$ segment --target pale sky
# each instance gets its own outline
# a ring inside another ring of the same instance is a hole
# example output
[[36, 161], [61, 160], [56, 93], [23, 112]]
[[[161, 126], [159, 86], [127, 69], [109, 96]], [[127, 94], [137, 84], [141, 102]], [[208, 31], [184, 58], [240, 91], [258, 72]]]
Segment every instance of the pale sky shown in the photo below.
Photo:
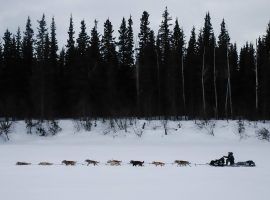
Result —
[[94, 23], [94, 19], [98, 19], [99, 23], [99, 29], [102, 34], [103, 30], [103, 23], [108, 17], [112, 21], [115, 31], [119, 28], [122, 17], [128, 18], [131, 14], [134, 22], [134, 30], [137, 36], [139, 28], [140, 18], [144, 10], [148, 11], [150, 16], [151, 27], [156, 33], [162, 19], [162, 14], [166, 5], [174, 21], [177, 16], [186, 36], [186, 40], [188, 40], [193, 24], [196, 28], [196, 34], [199, 29], [203, 27], [204, 19], [206, 12], [209, 11], [211, 16], [216, 38], [220, 30], [220, 23], [224, 17], [233, 43], [237, 41], [238, 46], [242, 46], [246, 41], [250, 41], [254, 42], [257, 37], [265, 33], [267, 25], [270, 20], [270, 0], [178, 0], [41, 0], [0, 0], [0, 33], [1, 37], [7, 28], [14, 33], [19, 25], [24, 31], [27, 16], [31, 17], [32, 22], [35, 33], [36, 33], [37, 20], [39, 20], [44, 12], [45, 13], [48, 26], [53, 15], [55, 17], [57, 28], [57, 36], [60, 48], [66, 43], [70, 14], [73, 15], [76, 34], [77, 37], [81, 19], [85, 19], [89, 33]]

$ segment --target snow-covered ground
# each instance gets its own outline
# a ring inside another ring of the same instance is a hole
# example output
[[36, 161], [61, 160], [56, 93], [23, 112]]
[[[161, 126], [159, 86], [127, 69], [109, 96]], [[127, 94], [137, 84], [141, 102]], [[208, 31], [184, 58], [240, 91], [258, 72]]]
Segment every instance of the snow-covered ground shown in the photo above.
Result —
[[[91, 132], [75, 132], [72, 121], [60, 121], [60, 124], [63, 129], [57, 136], [42, 137], [26, 134], [23, 122], [19, 122], [15, 125], [14, 132], [10, 136], [11, 141], [5, 142], [0, 138], [0, 199], [7, 200], [63, 200], [86, 199], [109, 200], [136, 200], [140, 199], [163, 200], [180, 200], [214, 199], [223, 200], [227, 199], [260, 200], [269, 200], [270, 174], [270, 143], [256, 139], [255, 132], [262, 127], [269, 128], [270, 124], [257, 123], [257, 124], [245, 122], [245, 132], [240, 140], [236, 121], [218, 121], [214, 128], [214, 137], [205, 128], [201, 129], [191, 121], [181, 122], [181, 128], [178, 127], [179, 122], [168, 122], [168, 135], [164, 135], [163, 122], [155, 121], [147, 122], [142, 137], [138, 137], [135, 133], [139, 133], [144, 121], [138, 121], [136, 126], [129, 127], [127, 133], [123, 130], [119, 130], [108, 132], [109, 123], [98, 122]], [[194, 163], [203, 164], [227, 154], [228, 151], [233, 151], [236, 161], [254, 160], [257, 166], [253, 168], [217, 168], [206, 166], [195, 166]], [[192, 167], [179, 167], [169, 164], [176, 160], [188, 160], [192, 163]], [[118, 167], [106, 166], [105, 162], [110, 159], [122, 160], [124, 164]], [[102, 162], [98, 167], [82, 165], [85, 159], [93, 159]], [[145, 167], [133, 167], [127, 164], [131, 160], [142, 160], [146, 162]], [[78, 161], [79, 165], [66, 167], [60, 164], [63, 159]], [[157, 167], [147, 164], [155, 160], [169, 163], [163, 167]], [[35, 164], [30, 166], [15, 166], [16, 161], [25, 161]], [[37, 166], [42, 160], [57, 164], [52, 166]]]

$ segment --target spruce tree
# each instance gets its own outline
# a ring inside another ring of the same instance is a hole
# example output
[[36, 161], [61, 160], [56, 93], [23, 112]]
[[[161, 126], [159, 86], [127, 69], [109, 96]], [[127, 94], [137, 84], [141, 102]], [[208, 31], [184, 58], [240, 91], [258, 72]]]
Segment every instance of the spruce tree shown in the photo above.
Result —
[[22, 45], [22, 63], [23, 73], [21, 74], [23, 81], [23, 86], [24, 90], [21, 91], [24, 93], [25, 101], [25, 105], [24, 107], [25, 115], [29, 118], [34, 115], [34, 109], [30, 109], [31, 106], [32, 108], [31, 99], [31, 86], [33, 70], [34, 56], [34, 30], [33, 32], [31, 21], [29, 17], [28, 17], [26, 22], [25, 31], [23, 32]]
[[91, 108], [91, 114], [94, 115], [97, 113], [102, 113], [104, 105], [103, 100], [103, 95], [100, 91], [105, 89], [105, 85], [103, 79], [104, 72], [103, 71], [102, 65], [102, 61], [100, 49], [101, 48], [100, 35], [98, 31], [98, 21], [94, 19], [94, 25], [92, 29], [91, 30], [90, 42], [89, 53], [89, 63], [90, 67], [89, 68], [88, 89], [88, 104], [90, 104]]
[[116, 103], [117, 95], [117, 86], [116, 79], [117, 75], [118, 61], [116, 49], [116, 44], [115, 39], [113, 36], [113, 31], [114, 33], [113, 27], [109, 19], [108, 18], [104, 24], [104, 32], [102, 37], [101, 46], [101, 52], [104, 64], [104, 74], [106, 86], [106, 91], [108, 100], [107, 101], [111, 103], [106, 103], [106, 107], [108, 108], [108, 112], [112, 115], [114, 114], [117, 102]]
[[178, 52], [178, 54], [180, 58], [183, 54], [184, 56], [185, 46], [185, 41], [184, 37], [185, 38], [183, 30], [180, 28], [179, 24], [178, 19], [176, 19], [174, 28], [172, 38], [172, 45], [173, 49], [177, 54]]
[[68, 38], [66, 48], [66, 53], [65, 58], [67, 66], [69, 66], [73, 64], [74, 63], [75, 55], [75, 46], [74, 35], [75, 33], [73, 25], [73, 19], [71, 15], [70, 20], [70, 21], [68, 33]]
[[120, 28], [118, 32], [119, 32], [118, 45], [118, 47], [119, 51], [118, 49], [119, 60], [119, 64], [123, 66], [123, 65], [127, 65], [127, 41], [128, 35], [126, 34], [128, 34], [127, 30], [126, 21], [124, 17], [122, 20], [122, 22]]
[[255, 59], [255, 51], [253, 45], [249, 43], [245, 43], [247, 44], [241, 49], [240, 54], [239, 68], [239, 72], [241, 76], [239, 82], [239, 94], [237, 95], [240, 95], [242, 99], [245, 99], [245, 101], [241, 101], [241, 103], [239, 106], [241, 110], [241, 115], [246, 117], [247, 118], [252, 118], [255, 111]]
[[198, 45], [199, 55], [201, 59], [201, 64], [204, 68], [202, 72], [202, 79], [204, 79], [204, 86], [205, 90], [203, 93], [204, 97], [203, 106], [204, 113], [204, 117], [207, 117], [214, 116], [215, 101], [214, 82], [214, 54], [215, 42], [215, 38], [212, 25], [211, 22], [211, 18], [209, 12], [206, 15], [205, 19], [204, 26], [201, 33], [198, 38]]
[[132, 100], [133, 91], [132, 93], [133, 88], [132, 77], [132, 71], [131, 67], [133, 66], [133, 34], [132, 24], [133, 24], [131, 17], [130, 17], [128, 21], [128, 26], [124, 17], [122, 21], [119, 31], [118, 47], [119, 67], [117, 79], [117, 84], [119, 89], [119, 93], [122, 107], [124, 111], [127, 110], [127, 106], [131, 104]]
[[94, 22], [94, 26], [91, 31], [90, 48], [90, 58], [93, 63], [93, 65], [97, 65], [101, 58], [100, 51], [100, 33], [99, 35], [97, 28], [98, 30], [98, 22], [96, 19]]
[[261, 82], [261, 86], [260, 88], [262, 99], [261, 105], [262, 115], [264, 119], [270, 117], [270, 115], [268, 111], [270, 110], [270, 90], [269, 92], [270, 82], [269, 78], [270, 74], [270, 68], [269, 70], [270, 61], [270, 21], [267, 26], [266, 32], [261, 41], [259, 41], [258, 51], [259, 60], [258, 64], [259, 70], [259, 75]]
[[87, 106], [88, 86], [88, 75], [89, 65], [88, 61], [89, 39], [90, 39], [87, 33], [86, 29], [86, 25], [84, 20], [82, 20], [79, 35], [78, 33], [76, 52], [76, 59], [74, 64], [72, 65], [71, 70], [71, 78], [70, 76], [72, 86], [71, 91], [71, 103], [74, 108], [76, 108], [76, 114], [83, 117], [88, 114], [87, 110], [88, 110]]
[[185, 77], [184, 55], [185, 48], [184, 45], [185, 45], [184, 34], [183, 30], [180, 28], [179, 24], [178, 19], [176, 19], [172, 35], [172, 59], [171, 63], [173, 68], [173, 72], [175, 72], [171, 74], [171, 84], [174, 88], [174, 92], [173, 90], [175, 101], [174, 99], [175, 107], [174, 115], [180, 115], [184, 116], [186, 113], [185, 114], [186, 106], [186, 98]]
[[133, 21], [131, 15], [128, 21], [127, 34], [127, 65], [131, 67], [132, 66], [134, 65], [134, 40], [133, 25]]
[[46, 25], [45, 16], [43, 13], [42, 19], [38, 21], [38, 32], [36, 36], [36, 42], [35, 40], [36, 45], [35, 50], [36, 48], [36, 60], [37, 58], [36, 68], [34, 72], [33, 79], [33, 97], [34, 99], [37, 95], [37, 99], [40, 101], [36, 101], [36, 109], [41, 122], [45, 119], [46, 112], [49, 112], [46, 108], [46, 91], [47, 87], [46, 89], [47, 80], [46, 82], [47, 74], [46, 65], [48, 64], [49, 50], [49, 38]]
[[78, 50], [78, 53], [79, 57], [84, 58], [86, 57], [87, 51], [89, 44], [89, 39], [90, 39], [88, 35], [87, 34], [86, 29], [86, 25], [84, 19], [83, 21], [82, 19], [81, 24], [80, 32], [77, 39], [78, 48], [77, 46]]
[[227, 54], [229, 50], [230, 44], [230, 37], [226, 28], [225, 20], [223, 19], [221, 24], [220, 27], [221, 27], [219, 37], [218, 35], [218, 40], [217, 44], [218, 46], [216, 52], [216, 75], [217, 81], [218, 101], [218, 107], [219, 115], [224, 117], [226, 112], [227, 114], [229, 109], [225, 110], [227, 92], [228, 88], [228, 74], [229, 76], [228, 68], [228, 64], [230, 67], [230, 64], [227, 59]]
[[[50, 63], [51, 64], [50, 62], [49, 62], [51, 58], [51, 50], [50, 46], [51, 46], [49, 35], [50, 34], [46, 33], [45, 36], [44, 52], [44, 62], [47, 68], [49, 65], [51, 69]], [[51, 71], [51, 70], [52, 69], [48, 70]]]
[[11, 32], [7, 29], [4, 34], [3, 41], [4, 42], [3, 47], [3, 76], [2, 83], [4, 87], [2, 88], [3, 102], [3, 106], [2, 108], [4, 111], [5, 116], [7, 116], [11, 117], [16, 116], [16, 100], [15, 96], [17, 91], [16, 92], [16, 87], [14, 87], [16, 72], [15, 58], [16, 54], [16, 41], [14, 37]]
[[[195, 28], [193, 27], [191, 31], [190, 38], [188, 43], [187, 52], [185, 58], [186, 76], [186, 88], [187, 110], [187, 114], [192, 118], [198, 117], [199, 113], [200, 114], [199, 110], [201, 110], [201, 101], [202, 97], [201, 84], [201, 61], [198, 55], [198, 49], [196, 37]], [[200, 35], [197, 37], [199, 37], [198, 41], [200, 41]]]
[[0, 44], [0, 77], [2, 75], [3, 65], [3, 50], [1, 42]]
[[3, 59], [4, 65], [7, 69], [9, 67], [12, 61], [12, 33], [7, 29], [4, 34], [3, 41], [4, 41], [3, 48]]
[[234, 106], [234, 113], [236, 116], [240, 116], [240, 106], [242, 102], [241, 101], [241, 97], [239, 96], [240, 84], [239, 82], [241, 78], [241, 75], [239, 69], [239, 64], [238, 66], [239, 61], [238, 52], [236, 43], [232, 44], [230, 44], [229, 51], [229, 57], [231, 72], [231, 80], [232, 98]]
[[176, 94], [175, 81], [174, 77], [176, 73], [176, 66], [173, 65], [171, 60], [172, 56], [172, 32], [170, 29], [171, 25], [172, 26], [171, 22], [172, 18], [169, 16], [169, 12], [166, 6], [164, 13], [162, 15], [163, 20], [162, 20], [158, 34], [158, 38], [159, 44], [157, 48], [159, 49], [159, 54], [158, 56], [160, 64], [160, 69], [159, 73], [160, 81], [161, 100], [162, 104], [161, 106], [165, 115], [176, 115], [175, 110], [176, 112]]
[[17, 62], [21, 63], [20, 62], [22, 58], [22, 41], [20, 28], [18, 27], [16, 35], [16, 54], [17, 52], [16, 58]]
[[22, 45], [22, 51], [23, 63], [26, 69], [28, 77], [32, 72], [33, 57], [34, 51], [34, 46], [33, 48], [34, 40], [34, 31], [33, 31], [30, 18], [28, 17], [24, 34]]
[[158, 35], [160, 39], [160, 44], [161, 54], [160, 56], [162, 63], [167, 64], [168, 64], [168, 60], [170, 55], [168, 54], [170, 54], [172, 42], [171, 39], [172, 31], [171, 33], [170, 26], [172, 25], [170, 21], [173, 19], [169, 16], [169, 15], [167, 7], [166, 7], [164, 12], [162, 16], [163, 19], [161, 23]]
[[149, 14], [145, 11], [144, 11], [141, 18], [140, 31], [138, 35], [139, 39], [139, 43], [137, 67], [137, 107], [138, 115], [149, 116], [156, 115], [160, 115], [160, 109], [159, 103], [161, 102], [158, 94], [159, 88], [158, 83], [157, 83], [159, 79], [160, 73], [158, 73], [160, 66], [160, 62], [157, 58], [158, 55], [156, 49], [154, 32], [150, 29], [149, 24]]
[[45, 19], [45, 15], [43, 14], [42, 18], [39, 22], [38, 20], [38, 32], [36, 38], [36, 53], [37, 61], [42, 62], [44, 61], [45, 57], [45, 47], [47, 32], [46, 22]]
[[50, 63], [54, 69], [57, 65], [58, 54], [57, 56], [58, 46], [56, 36], [56, 27], [54, 17], [52, 19], [51, 25], [50, 29], [51, 27], [50, 38]]
[[141, 61], [144, 60], [144, 54], [145, 48], [147, 45], [149, 41], [150, 32], [151, 30], [149, 26], [150, 22], [149, 21], [149, 16], [148, 12], [144, 11], [140, 20], [140, 31], [138, 35], [139, 41], [139, 62], [143, 62]]
[[101, 46], [101, 51], [103, 59], [106, 64], [112, 65], [116, 65], [117, 63], [116, 45], [115, 39], [113, 36], [113, 31], [114, 33], [113, 27], [109, 19], [108, 18], [104, 24], [104, 33], [102, 37]]

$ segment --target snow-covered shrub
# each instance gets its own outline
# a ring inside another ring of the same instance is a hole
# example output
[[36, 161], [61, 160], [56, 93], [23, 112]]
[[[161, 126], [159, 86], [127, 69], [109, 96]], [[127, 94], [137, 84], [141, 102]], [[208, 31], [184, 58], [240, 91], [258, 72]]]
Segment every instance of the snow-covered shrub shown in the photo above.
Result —
[[114, 119], [112, 118], [110, 118], [108, 122], [108, 124], [106, 121], [107, 125], [107, 129], [106, 127], [103, 131], [103, 134], [106, 135], [112, 133], [116, 133], [117, 132], [116, 128], [116, 124]]
[[84, 130], [90, 132], [92, 128], [92, 121], [88, 118], [86, 118], [80, 121], [80, 122]]
[[261, 140], [263, 140], [270, 141], [270, 133], [268, 129], [264, 128], [257, 130], [256, 133], [257, 137]]
[[34, 133], [40, 136], [56, 135], [58, 133], [62, 130], [59, 125], [57, 120], [37, 120], [27, 119], [29, 120], [25, 120], [26, 127], [28, 135]]
[[49, 120], [48, 122], [47, 120], [48, 133], [52, 135], [55, 135], [61, 131], [62, 131], [62, 129], [59, 125], [58, 121], [53, 120]]
[[178, 129], [181, 129], [182, 127], [182, 125], [180, 121], [177, 125]]
[[[83, 118], [85, 119], [75, 120], [73, 122], [73, 126], [76, 132], [80, 132], [82, 130], [90, 132], [92, 128], [92, 124], [93, 126], [91, 119], [89, 118]], [[96, 126], [96, 121], [94, 124], [95, 128]]]
[[245, 125], [243, 120], [239, 120], [237, 121], [238, 129], [238, 134], [240, 135], [240, 139], [243, 139], [245, 136]]
[[134, 134], [138, 136], [138, 137], [142, 137], [144, 129], [140, 127], [139, 127], [136, 125], [135, 125], [132, 127], [133, 129]]
[[46, 129], [45, 131], [45, 126], [44, 121], [39, 120], [35, 126], [35, 133], [39, 135], [40, 136], [46, 136], [47, 134]]
[[32, 134], [35, 130], [37, 126], [40, 122], [38, 120], [26, 119], [25, 122], [26, 126], [27, 134]]
[[6, 118], [7, 119], [1, 119], [0, 122], [0, 136], [5, 136], [6, 139], [9, 140], [9, 136], [8, 135], [12, 132], [13, 124], [15, 123], [10, 120]]
[[196, 126], [200, 129], [202, 129], [207, 125], [207, 121], [205, 120], [201, 121], [195, 121]]
[[110, 119], [109, 121], [110, 127], [111, 129], [115, 130], [115, 124], [114, 119]]
[[196, 121], [195, 123], [199, 129], [203, 129], [207, 131], [207, 133], [213, 136], [214, 136], [214, 129], [216, 125], [214, 121], [202, 120], [204, 121]]
[[115, 119], [115, 122], [117, 126], [119, 129], [120, 130], [125, 130], [126, 133], [127, 131], [127, 119], [126, 118], [124, 119]]
[[80, 132], [82, 128], [81, 124], [79, 120], [74, 120], [72, 121], [73, 123], [73, 127], [75, 130], [75, 132]]

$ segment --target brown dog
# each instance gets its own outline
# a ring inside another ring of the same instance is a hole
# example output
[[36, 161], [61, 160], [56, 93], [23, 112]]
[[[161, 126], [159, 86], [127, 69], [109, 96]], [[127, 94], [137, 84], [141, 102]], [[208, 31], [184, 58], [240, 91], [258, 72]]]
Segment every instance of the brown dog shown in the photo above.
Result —
[[76, 161], [70, 161], [64, 160], [63, 159], [62, 164], [65, 164], [67, 167], [68, 165], [72, 166], [76, 165]]
[[99, 164], [99, 162], [97, 161], [87, 159], [87, 160], [84, 161], [87, 163], [87, 166], [91, 164], [95, 166]]
[[37, 165], [48, 166], [54, 165], [52, 164], [54, 163], [45, 162], [41, 162]]
[[175, 162], [174, 163], [178, 165], [176, 166], [188, 166], [186, 165], [190, 166], [191, 163], [189, 161], [179, 160], [175, 160]]
[[106, 162], [108, 163], [107, 164], [111, 165], [112, 166], [120, 166], [122, 162], [123, 161], [115, 160], [110, 160]]
[[16, 165], [31, 165], [31, 163], [23, 162], [17, 162]]
[[151, 164], [155, 165], [157, 168], [157, 166], [161, 166], [161, 167], [165, 165], [165, 163], [163, 162], [157, 161], [153, 161]]

